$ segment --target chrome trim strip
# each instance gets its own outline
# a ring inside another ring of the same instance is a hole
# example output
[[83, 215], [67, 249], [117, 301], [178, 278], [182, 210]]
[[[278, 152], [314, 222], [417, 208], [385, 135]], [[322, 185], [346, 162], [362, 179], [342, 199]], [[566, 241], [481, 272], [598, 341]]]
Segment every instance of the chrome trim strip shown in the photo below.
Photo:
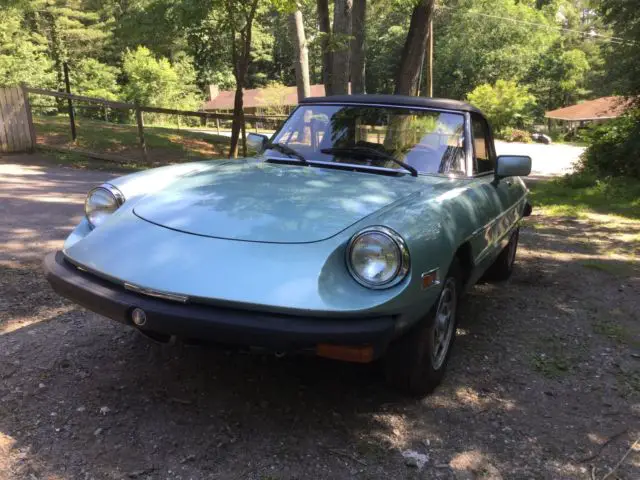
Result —
[[[358, 232], [349, 240], [346, 250], [346, 259], [347, 268], [352, 277], [363, 286], [372, 289], [385, 289], [396, 285], [405, 279], [410, 269], [410, 257], [407, 245], [402, 237], [396, 231], [384, 226], [370, 226]], [[379, 233], [388, 237], [397, 245], [401, 256], [399, 265], [395, 275], [392, 279], [382, 284], [373, 284], [363, 279], [354, 271], [350, 260], [352, 247], [356, 240], [362, 236], [373, 232]]]
[[[497, 241], [490, 245], [489, 245], [474, 258], [474, 264], [478, 264], [484, 260], [491, 252], [494, 246], [511, 234], [514, 228], [522, 217], [520, 217], [517, 221], [510, 225], [507, 231]], [[525, 194], [510, 208], [499, 215], [483, 227], [476, 230], [472, 235], [467, 238], [464, 243], [473, 237], [486, 229], [491, 227], [504, 216], [519, 207], [522, 201], [526, 199], [527, 195]]]
[[185, 295], [175, 294], [146, 288], [131, 284], [127, 282], [124, 282], [124, 288], [135, 293], [156, 298], [183, 303], [187, 303], [189, 297]]
[[427, 290], [434, 286], [440, 285], [442, 283], [441, 280], [439, 272], [439, 268], [435, 268], [431, 270], [423, 273], [422, 272], [421, 279], [422, 281], [425, 277], [430, 276], [434, 273], [436, 273], [436, 278], [432, 284], [425, 288], [422, 283], [421, 285], [421, 289], [423, 290]]
[[464, 243], [482, 231], [491, 226], [512, 210], [518, 207], [521, 201], [527, 198], [527, 192], [522, 197], [515, 202], [514, 205], [500, 214], [483, 226], [477, 229], [461, 243]]

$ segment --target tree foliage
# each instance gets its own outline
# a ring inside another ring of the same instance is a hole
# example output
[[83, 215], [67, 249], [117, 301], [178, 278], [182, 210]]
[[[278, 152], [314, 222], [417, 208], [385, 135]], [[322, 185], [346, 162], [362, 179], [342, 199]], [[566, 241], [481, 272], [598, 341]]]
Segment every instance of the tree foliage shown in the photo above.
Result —
[[77, 62], [71, 70], [70, 77], [70, 81], [73, 86], [73, 93], [91, 97], [97, 97], [112, 100], [117, 100], [120, 88], [117, 82], [118, 69], [98, 61], [92, 58], [86, 58]]
[[123, 96], [127, 101], [144, 105], [170, 108], [191, 109], [196, 108], [198, 101], [194, 85], [195, 79], [195, 71], [187, 58], [183, 58], [172, 65], [167, 58], [162, 57], [156, 58], [147, 47], [139, 47], [134, 50], [127, 50], [123, 58], [123, 72], [126, 77], [127, 81], [122, 90]]
[[605, 176], [620, 176], [640, 179], [640, 110], [636, 109], [621, 117], [599, 126], [594, 127], [588, 134], [589, 145], [582, 158], [582, 169], [592, 173], [601, 178]]
[[0, 86], [14, 86], [23, 82], [49, 89], [55, 85], [54, 65], [47, 53], [46, 39], [41, 35], [25, 28], [26, 22], [24, 12], [14, 8], [0, 9]]
[[[367, 93], [394, 93], [411, 63], [411, 91], [418, 80], [424, 93], [423, 45], [403, 57], [414, 9], [425, 0], [258, 0], [249, 33], [243, 26], [252, 1], [208, 0], [0, 0], [0, 84], [13, 84], [25, 81], [40, 87], [63, 89], [63, 63], [70, 65], [73, 92], [173, 106], [198, 106], [198, 99], [204, 97], [211, 83], [228, 90], [238, 86], [238, 61], [246, 62], [246, 74], [242, 75], [241, 88], [257, 88], [276, 82], [286, 85], [295, 85], [294, 60], [296, 49], [289, 27], [289, 16], [296, 6], [302, 14], [308, 50], [310, 83], [321, 83], [335, 69], [342, 91], [349, 76], [359, 92], [363, 77]], [[640, 93], [640, 64], [637, 60], [640, 40], [637, 0], [437, 0], [434, 18], [434, 95], [462, 100], [479, 86], [497, 85], [500, 80], [515, 81], [536, 98], [531, 113], [539, 122], [546, 111], [598, 96]], [[341, 11], [354, 4], [354, 23], [345, 22]], [[360, 29], [359, 11], [364, 11], [364, 30]], [[516, 126], [523, 118], [516, 116], [508, 120]], [[250, 36], [249, 46], [242, 44]]]
[[522, 126], [528, 122], [528, 110], [535, 99], [528, 91], [526, 87], [518, 85], [515, 81], [497, 80], [494, 85], [487, 84], [483, 84], [477, 87], [467, 95], [467, 99], [470, 103], [482, 110], [490, 120], [496, 132], [501, 133], [507, 126]]

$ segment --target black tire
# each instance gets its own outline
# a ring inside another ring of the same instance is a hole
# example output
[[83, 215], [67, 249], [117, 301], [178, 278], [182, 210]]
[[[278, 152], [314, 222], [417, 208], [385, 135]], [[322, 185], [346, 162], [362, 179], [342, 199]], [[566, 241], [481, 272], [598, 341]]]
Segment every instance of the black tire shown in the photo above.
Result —
[[[387, 383], [402, 392], [414, 396], [425, 396], [434, 390], [442, 381], [456, 335], [457, 313], [458, 300], [462, 291], [461, 271], [458, 261], [454, 260], [444, 281], [442, 291], [434, 305], [426, 317], [400, 338], [391, 344], [384, 360], [384, 372]], [[451, 293], [453, 288], [453, 298], [449, 301], [453, 310], [448, 326], [444, 341], [448, 342], [444, 354], [440, 350], [434, 356], [435, 344], [435, 337], [438, 332], [439, 323], [436, 318], [446, 296]]]
[[483, 278], [488, 281], [504, 281], [510, 278], [514, 267], [518, 244], [519, 236], [519, 228], [517, 228], [512, 234], [509, 242], [486, 272]]

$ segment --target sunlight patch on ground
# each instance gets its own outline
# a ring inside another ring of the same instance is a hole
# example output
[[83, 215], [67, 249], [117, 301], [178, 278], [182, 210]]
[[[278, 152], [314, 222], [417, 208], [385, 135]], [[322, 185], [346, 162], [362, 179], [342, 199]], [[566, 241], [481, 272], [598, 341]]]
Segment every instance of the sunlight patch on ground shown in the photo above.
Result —
[[449, 465], [454, 471], [461, 472], [467, 472], [483, 479], [490, 480], [495, 480], [502, 479], [502, 476], [499, 471], [489, 460], [487, 456], [478, 450], [470, 450], [456, 454], [451, 460]]
[[53, 319], [59, 316], [70, 312], [74, 310], [75, 306], [67, 306], [63, 307], [59, 307], [54, 309], [47, 309], [46, 315], [41, 314], [35, 315], [31, 314], [10, 319], [0, 324], [0, 336], [2, 336], [16, 331], [34, 324], [45, 322]]
[[15, 444], [15, 440], [11, 437], [0, 432], [0, 472], [9, 472], [13, 461], [11, 458], [13, 448]]
[[386, 426], [386, 433], [383, 433], [379, 436], [392, 447], [401, 450], [406, 449], [409, 439], [409, 428], [405, 419], [402, 415], [386, 413], [376, 414], [372, 417], [382, 425]]
[[[30, 166], [15, 164], [0, 164], [0, 174], [5, 175], [13, 175], [17, 176], [32, 175], [44, 175], [46, 173], [42, 167], [34, 166]], [[13, 178], [11, 182], [15, 181]]]

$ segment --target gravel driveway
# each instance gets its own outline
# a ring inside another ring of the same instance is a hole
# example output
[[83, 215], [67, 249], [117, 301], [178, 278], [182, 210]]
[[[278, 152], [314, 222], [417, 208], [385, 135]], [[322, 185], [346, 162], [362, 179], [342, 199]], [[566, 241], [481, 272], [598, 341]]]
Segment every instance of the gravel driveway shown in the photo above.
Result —
[[[461, 306], [460, 334], [445, 382], [434, 394], [420, 401], [404, 398], [384, 389], [376, 369], [321, 360], [241, 355], [206, 349], [152, 345], [127, 328], [75, 307], [53, 293], [41, 276], [41, 255], [56, 248], [81, 214], [84, 193], [108, 174], [32, 164], [35, 158], [4, 157], [0, 163], [0, 480], [35, 479], [283, 479], [498, 478], [600, 479], [624, 457], [611, 478], [640, 479], [640, 451], [631, 445], [640, 435], [640, 283], [637, 260], [640, 224], [636, 221], [606, 218], [570, 219], [533, 216], [522, 231], [517, 270], [508, 283], [476, 286]], [[407, 460], [408, 451], [418, 458]]]

